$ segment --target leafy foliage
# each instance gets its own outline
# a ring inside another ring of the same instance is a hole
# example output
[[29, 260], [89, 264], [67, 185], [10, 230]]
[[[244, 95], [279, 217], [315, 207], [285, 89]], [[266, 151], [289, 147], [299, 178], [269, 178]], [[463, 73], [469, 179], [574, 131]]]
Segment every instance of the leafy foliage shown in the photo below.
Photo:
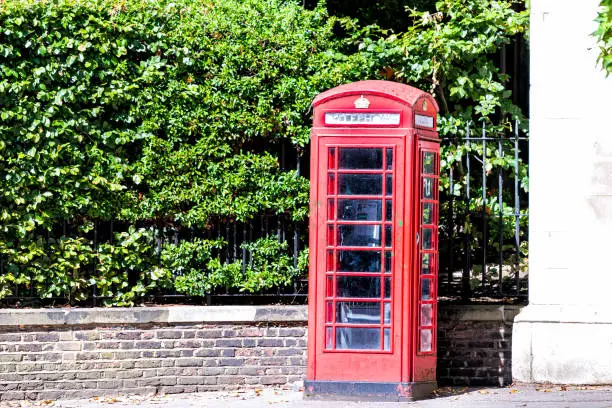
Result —
[[[229, 241], [205, 236], [215, 223], [246, 223], [264, 214], [284, 217], [296, 226], [304, 222], [308, 211], [308, 179], [280, 165], [279, 150], [288, 146], [302, 156], [309, 139], [311, 101], [319, 92], [346, 82], [379, 77], [408, 83], [433, 92], [442, 107], [439, 123], [442, 136], [462, 136], [467, 122], [475, 118], [490, 124], [522, 117], [505, 86], [509, 78], [492, 63], [495, 52], [527, 29], [527, 15], [519, 1], [443, 0], [434, 4], [429, 0], [371, 2], [354, 8], [329, 0], [329, 9], [338, 16], [329, 16], [323, 4], [307, 11], [295, 2], [280, 0], [134, 0], [8, 0], [0, 3], [0, 238], [0, 298], [35, 293], [44, 298], [66, 298], [71, 302], [84, 301], [93, 289], [109, 305], [132, 305], [145, 295], [165, 288], [198, 297], [220, 287], [250, 292], [289, 284], [307, 268], [307, 249], [300, 251], [296, 267], [287, 244], [266, 236], [241, 244], [251, 258], [247, 265], [224, 260], [220, 253], [228, 251]], [[445, 170], [460, 170], [463, 157], [475, 148], [456, 142], [443, 150]], [[492, 168], [508, 168], [510, 162], [492, 148], [488, 152]], [[116, 223], [116, 232], [99, 237], [95, 225]], [[169, 242], [165, 230], [184, 238]], [[522, 182], [526, 189], [526, 165], [521, 165]], [[466, 206], [484, 205], [473, 200]], [[448, 179], [441, 184], [448, 190]]]
[[[228, 222], [246, 221], [266, 211], [286, 215], [296, 224], [307, 216], [308, 181], [295, 172], [281, 169], [277, 153], [282, 142], [302, 151], [309, 139], [309, 105], [314, 96], [325, 89], [362, 77], [360, 56], [345, 55], [346, 41], [333, 36], [337, 19], [328, 17], [322, 6], [308, 12], [295, 3], [278, 0], [180, 1], [51, 0], [11, 0], [0, 3], [0, 136], [0, 255], [5, 273], [0, 276], [0, 298], [34, 291], [43, 297], [83, 300], [92, 287], [111, 304], [126, 305], [157, 288], [173, 287], [184, 293], [203, 294], [221, 285], [251, 291], [288, 283], [297, 273], [288, 259], [289, 248], [267, 239], [246, 243], [255, 260], [244, 276], [240, 267], [220, 263], [219, 253], [226, 242], [203, 240], [160, 246], [159, 228], [205, 230], [218, 219]], [[94, 236], [93, 224], [115, 220], [130, 226], [101, 241]]]
[[597, 19], [596, 19], [599, 25], [595, 35], [599, 42], [601, 52], [599, 57], [605, 71], [609, 74], [612, 72], [612, 0], [601, 0], [599, 13]]

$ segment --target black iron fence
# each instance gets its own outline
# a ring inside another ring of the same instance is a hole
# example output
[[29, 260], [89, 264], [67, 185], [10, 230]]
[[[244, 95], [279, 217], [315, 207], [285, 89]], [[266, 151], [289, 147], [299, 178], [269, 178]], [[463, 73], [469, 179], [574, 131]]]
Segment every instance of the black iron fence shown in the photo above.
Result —
[[[527, 139], [515, 122], [510, 128], [478, 126], [469, 126], [463, 134], [442, 139], [442, 159], [440, 206], [440, 244], [439, 295], [444, 298], [466, 301], [472, 300], [520, 301], [527, 298], [528, 189], [527, 168]], [[136, 225], [153, 230], [159, 253], [164, 243], [199, 238], [224, 240], [227, 244], [215, 254], [222, 263], [241, 262], [243, 270], [253, 263], [252, 253], [241, 245], [262, 237], [274, 236], [281, 242], [285, 242], [296, 266], [298, 262], [298, 254], [307, 244], [307, 222], [294, 222], [284, 215], [266, 213], [244, 223], [220, 219], [212, 222], [205, 231], [173, 225]], [[221, 304], [240, 303], [305, 303], [307, 294], [307, 277], [303, 276], [291, 286], [254, 294], [249, 294], [230, 289], [217, 289], [204, 298], [194, 298], [168, 290], [157, 290], [146, 295], [141, 301], [160, 302]], [[5, 306], [24, 305], [58, 305], [70, 303], [68, 298], [49, 298], [41, 301], [33, 287], [16, 286], [12, 295], [1, 300]], [[87, 235], [94, 247], [103, 242], [112, 242], [114, 233], [128, 230], [129, 225], [120, 221], [95, 222], [93, 228]], [[282, 146], [278, 152], [282, 168], [295, 168], [308, 175], [308, 152], [300, 158]], [[46, 232], [46, 239], [50, 240], [76, 233], [76, 227], [67, 221]], [[101, 305], [104, 298], [97, 293], [96, 287], [92, 285], [90, 295], [85, 303], [94, 306]], [[95, 273], [95, 265], [88, 265], [84, 273], [87, 277]], [[0, 277], [6, 272], [6, 260], [0, 258]], [[133, 283], [138, 277], [130, 277]]]
[[443, 188], [441, 195], [440, 234], [440, 264], [439, 293], [442, 297], [485, 300], [490, 299], [523, 300], [527, 297], [528, 257], [527, 249], [528, 235], [528, 204], [527, 137], [519, 128], [519, 124], [515, 122], [506, 129], [502, 127], [487, 128], [484, 124], [479, 127], [470, 126], [466, 129], [465, 136], [446, 138], [442, 141], [442, 159], [447, 164], [443, 167], [441, 177]]

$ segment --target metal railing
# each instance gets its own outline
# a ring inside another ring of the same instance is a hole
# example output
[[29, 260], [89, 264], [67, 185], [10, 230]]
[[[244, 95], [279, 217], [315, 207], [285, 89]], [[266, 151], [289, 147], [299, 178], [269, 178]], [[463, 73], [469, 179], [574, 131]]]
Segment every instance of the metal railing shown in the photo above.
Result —
[[464, 137], [445, 138], [442, 142], [444, 159], [444, 148], [453, 145], [462, 153], [446, 159], [449, 163], [443, 171], [442, 178], [447, 177], [447, 188], [441, 192], [440, 253], [439, 290], [440, 296], [465, 300], [477, 298], [481, 300], [494, 299], [524, 299], [527, 295], [528, 186], [527, 173], [527, 138], [519, 129], [518, 123], [514, 122], [511, 129], [500, 132], [497, 127], [492, 131], [483, 124], [480, 128], [467, 127]]
[[[467, 128], [464, 136], [447, 137], [442, 140], [442, 165], [440, 203], [440, 233], [439, 296], [455, 300], [523, 300], [527, 294], [527, 234], [528, 196], [526, 185], [527, 137], [519, 131], [518, 123], [514, 123], [511, 130], [500, 132], [497, 126], [494, 131], [484, 126]], [[283, 214], [264, 213], [244, 223], [220, 219], [213, 221], [205, 231], [178, 225], [169, 226], [147, 225], [154, 230], [158, 250], [167, 242], [177, 243], [182, 240], [192, 240], [196, 237], [207, 239], [223, 239], [227, 244], [215, 254], [222, 263], [241, 262], [243, 270], [253, 262], [252, 254], [241, 243], [273, 235], [281, 242], [287, 242], [290, 254], [297, 266], [299, 251], [307, 245], [307, 222], [295, 223]], [[150, 293], [140, 301], [160, 302], [221, 304], [238, 303], [306, 303], [307, 281], [305, 275], [291, 286], [254, 294], [241, 293], [237, 290], [223, 289], [214, 291], [204, 298], [194, 298], [168, 290]], [[59, 305], [69, 303], [68, 298], [52, 298], [41, 301], [33, 287], [27, 288], [15, 287], [15, 294], [0, 301], [4, 306], [25, 305]], [[112, 242], [114, 233], [128, 230], [129, 225], [123, 222], [104, 221], [94, 223], [94, 228], [87, 235], [94, 247], [103, 242]], [[278, 152], [282, 169], [295, 168], [308, 172], [308, 153], [299, 158], [282, 147]], [[71, 235], [76, 231], [67, 220], [49, 232], [44, 232], [47, 240]], [[93, 285], [88, 301], [80, 304], [99, 306], [103, 300]], [[0, 258], [0, 276], [6, 272], [6, 260]], [[94, 273], [95, 265], [88, 265], [84, 274], [90, 276]], [[129, 276], [132, 283], [138, 278]]]

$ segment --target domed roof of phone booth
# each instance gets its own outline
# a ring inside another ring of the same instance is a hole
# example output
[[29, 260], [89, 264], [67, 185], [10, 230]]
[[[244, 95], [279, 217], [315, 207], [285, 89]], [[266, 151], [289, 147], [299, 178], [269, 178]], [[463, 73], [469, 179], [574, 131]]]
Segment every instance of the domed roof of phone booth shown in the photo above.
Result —
[[352, 95], [374, 95], [391, 98], [407, 104], [412, 107], [420, 99], [424, 97], [433, 104], [437, 113], [439, 108], [434, 98], [428, 93], [412, 86], [396, 82], [380, 80], [364, 80], [341, 85], [323, 92], [316, 96], [311, 104], [315, 107], [334, 98]]

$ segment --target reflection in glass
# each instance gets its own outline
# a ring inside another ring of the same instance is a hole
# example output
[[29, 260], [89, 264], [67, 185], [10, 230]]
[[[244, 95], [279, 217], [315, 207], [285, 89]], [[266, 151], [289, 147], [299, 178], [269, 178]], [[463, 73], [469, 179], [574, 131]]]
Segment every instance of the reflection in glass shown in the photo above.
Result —
[[393, 242], [392, 233], [392, 228], [390, 225], [386, 225], [388, 226], [385, 226], [385, 247], [391, 247]]
[[334, 234], [334, 226], [333, 224], [329, 224], [327, 228], [327, 242], [328, 246], [333, 246], [335, 245]]
[[333, 199], [328, 199], [328, 220], [334, 220], [335, 218], [335, 200]]
[[328, 169], [333, 169], [335, 168], [335, 164], [336, 148], [329, 148], [328, 155]]
[[331, 327], [327, 327], [326, 329], [325, 336], [325, 340], [326, 348], [329, 349], [333, 348], [332, 329]]
[[390, 342], [391, 338], [390, 334], [390, 330], [389, 328], [385, 328], [384, 331], [384, 350], [390, 350]]
[[424, 178], [423, 181], [423, 194], [424, 198], [432, 199], [433, 197], [433, 179], [429, 178]]
[[388, 299], [391, 297], [391, 278], [386, 277], [384, 282], [385, 286], [384, 293], [385, 291], [385, 298]]
[[330, 300], [330, 302], [326, 302], [326, 317], [325, 321], [328, 322], [332, 322], [333, 316], [333, 304]]
[[338, 201], [338, 219], [343, 220], [356, 221], [354, 220], [369, 221], [380, 221], [382, 218], [382, 200], [362, 200], [340, 199]]
[[343, 297], [370, 298], [376, 298], [380, 297], [381, 289], [380, 284], [382, 279], [378, 277], [365, 277], [345, 276], [341, 276], [337, 278], [337, 288], [336, 297]]
[[326, 296], [328, 297], [332, 297], [333, 295], [333, 278], [330, 276], [328, 276], [326, 280]]
[[433, 203], [424, 203], [423, 206], [423, 224], [432, 224], [433, 216]]
[[423, 253], [422, 256], [421, 274], [428, 275], [426, 274], [431, 274], [431, 262], [432, 254], [430, 253]]
[[382, 174], [339, 174], [339, 194], [344, 195], [382, 195]]
[[384, 218], [388, 221], [391, 221], [393, 213], [392, 202], [391, 200], [387, 200], [386, 203], [386, 218]]
[[423, 173], [428, 174], [434, 174], [434, 162], [435, 164], [434, 157], [435, 159], [434, 153], [430, 152], [424, 152], [423, 159]]
[[330, 173], [329, 175], [328, 173], [328, 181], [327, 190], [328, 194], [332, 195], [335, 194], [335, 175]]
[[338, 246], [353, 246], [376, 247], [381, 247], [381, 237], [380, 235], [381, 225], [338, 225]]
[[380, 302], [339, 302], [336, 303], [336, 322], [339, 323], [368, 324], [380, 324], [381, 322]]
[[430, 228], [425, 228], [423, 229], [422, 248], [425, 249], [431, 249], [433, 244], [433, 230]]
[[333, 254], [333, 250], [328, 250], [327, 253], [327, 258], [326, 262], [327, 266], [327, 271], [330, 272], [334, 270]]
[[386, 196], [391, 196], [393, 192], [393, 178], [390, 174], [386, 176]]
[[386, 151], [386, 169], [389, 170], [393, 169], [393, 149], [389, 148], [387, 148]]
[[347, 272], [380, 272], [381, 268], [381, 255], [380, 251], [338, 251], [337, 268], [338, 271]]
[[383, 306], [384, 306], [384, 323], [386, 324], [390, 324], [391, 320], [391, 303], [386, 302]]
[[382, 155], [382, 148], [340, 148], [338, 168], [343, 169], [382, 169], [383, 164]]
[[387, 251], [386, 253], [385, 251], [385, 273], [389, 274], [392, 272], [391, 259], [391, 252]]
[[380, 329], [370, 328], [356, 328], [340, 327], [336, 329], [336, 349], [357, 349], [361, 350], [366, 349], [371, 349], [373, 350], [380, 349]]
[[432, 351], [432, 330], [430, 329], [423, 329], [420, 333], [420, 351], [423, 352], [428, 352]]
[[421, 294], [421, 299], [424, 300], [430, 300], [431, 298], [431, 280], [429, 279], [422, 279]]
[[424, 326], [428, 326], [432, 325], [432, 322], [433, 308], [432, 304], [422, 304], [421, 307], [421, 325]]

